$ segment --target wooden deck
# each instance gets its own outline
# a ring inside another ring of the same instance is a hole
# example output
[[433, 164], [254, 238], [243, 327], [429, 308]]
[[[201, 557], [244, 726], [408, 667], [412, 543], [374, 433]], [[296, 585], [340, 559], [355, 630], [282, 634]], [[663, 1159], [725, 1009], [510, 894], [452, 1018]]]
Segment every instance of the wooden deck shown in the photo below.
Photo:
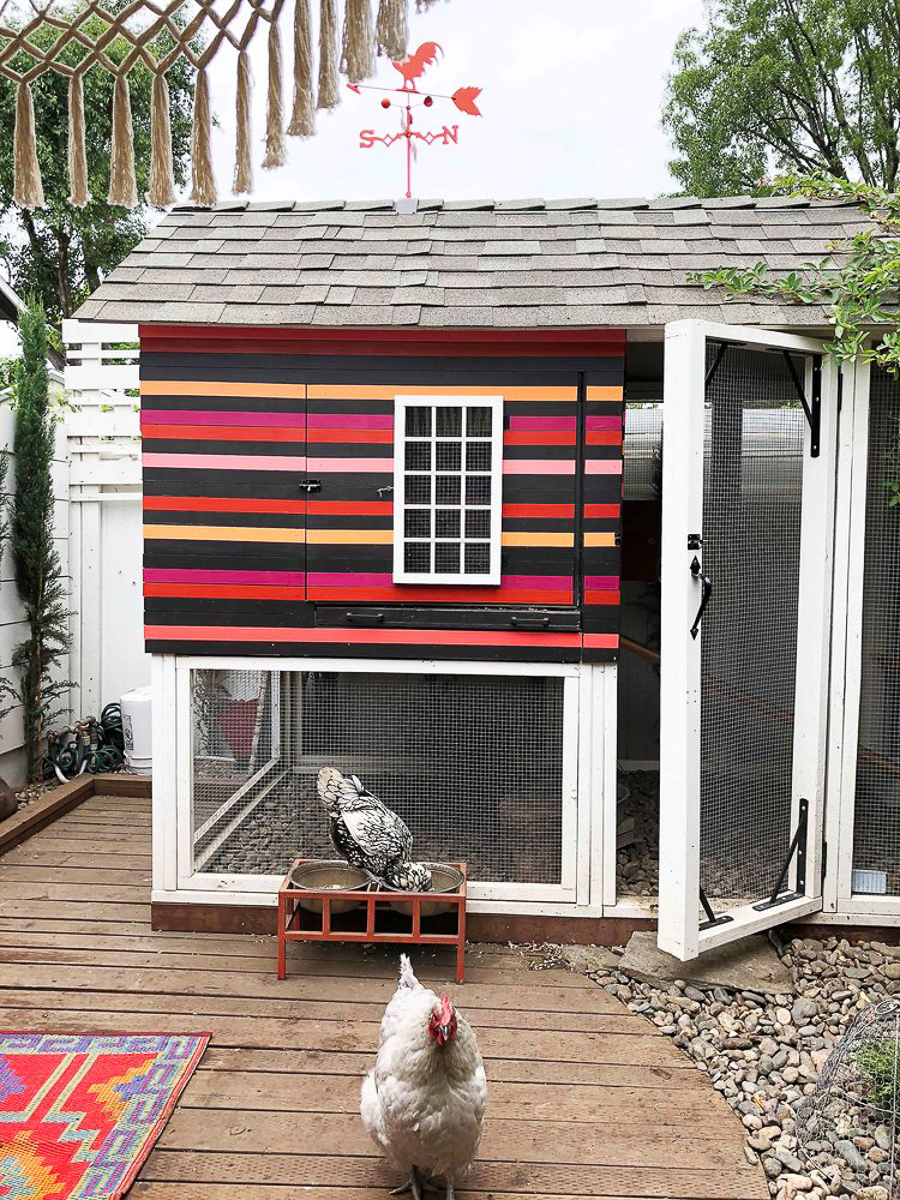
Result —
[[[296, 1200], [371, 1200], [398, 1183], [375, 1153], [357, 1115], [360, 1076], [372, 1060], [381, 1012], [394, 987], [397, 955], [331, 946], [289, 950], [292, 975], [282, 984], [275, 979], [275, 940], [242, 936], [153, 934], [149, 924], [149, 802], [133, 798], [96, 796], [0, 858], [0, 1028], [27, 1030], [212, 1032], [212, 1044], [130, 1195], [145, 1200]], [[448, 988], [477, 1031], [489, 1078], [488, 1116], [481, 1154], [460, 1200], [565, 1200], [569, 1197], [764, 1200], [769, 1195], [760, 1170], [744, 1159], [742, 1129], [726, 1104], [667, 1038], [588, 980], [564, 971], [531, 972], [520, 955], [487, 946], [469, 956], [465, 986]], [[441, 951], [415, 957], [422, 978], [445, 985], [452, 979], [452, 954]]]

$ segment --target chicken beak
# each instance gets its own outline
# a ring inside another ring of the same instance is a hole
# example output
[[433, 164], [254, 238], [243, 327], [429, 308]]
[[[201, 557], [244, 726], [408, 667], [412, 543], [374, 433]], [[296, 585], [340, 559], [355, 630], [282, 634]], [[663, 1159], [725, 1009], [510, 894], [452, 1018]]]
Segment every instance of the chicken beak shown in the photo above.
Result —
[[450, 1025], [440, 1025], [438, 1028], [438, 1043], [441, 1047], [448, 1042], [452, 1035], [452, 1029]]

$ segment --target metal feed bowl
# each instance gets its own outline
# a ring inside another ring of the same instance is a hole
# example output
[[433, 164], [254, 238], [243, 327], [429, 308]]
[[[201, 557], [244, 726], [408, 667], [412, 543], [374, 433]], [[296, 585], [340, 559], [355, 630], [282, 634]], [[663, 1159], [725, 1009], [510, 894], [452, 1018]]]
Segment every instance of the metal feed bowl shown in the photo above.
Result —
[[[289, 875], [290, 887], [302, 891], [333, 890], [337, 892], [353, 891], [364, 892], [369, 888], [369, 880], [362, 870], [340, 862], [323, 861], [302, 864], [294, 868]], [[361, 901], [347, 897], [336, 898], [330, 901], [330, 910], [333, 915], [349, 912], [358, 907]], [[301, 897], [297, 900], [301, 908], [319, 914], [323, 912], [323, 903], [320, 897]]]
[[[437, 896], [441, 894], [458, 892], [463, 882], [463, 875], [458, 869], [448, 864], [434, 863], [425, 863], [432, 875], [432, 887], [427, 896]], [[429, 901], [423, 901], [422, 915], [428, 917], [440, 915], [454, 910], [458, 905]], [[391, 904], [392, 909], [407, 916], [412, 916], [413, 906], [411, 901], [394, 900]], [[394, 892], [398, 889], [386, 889]]]

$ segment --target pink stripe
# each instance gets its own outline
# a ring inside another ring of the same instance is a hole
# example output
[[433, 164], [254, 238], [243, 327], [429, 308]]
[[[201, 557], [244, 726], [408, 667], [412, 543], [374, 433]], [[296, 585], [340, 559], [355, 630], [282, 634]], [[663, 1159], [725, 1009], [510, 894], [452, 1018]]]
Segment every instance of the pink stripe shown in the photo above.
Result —
[[622, 463], [620, 459], [604, 460], [588, 460], [585, 464], [585, 473], [589, 475], [617, 475], [622, 473]]
[[394, 422], [392, 414], [380, 415], [332, 413], [325, 414], [318, 413], [306, 415], [308, 428], [343, 429], [392, 429]]
[[272, 571], [236, 571], [218, 570], [145, 568], [144, 579], [148, 582], [192, 583], [253, 584], [266, 584], [285, 587], [302, 586], [305, 578], [303, 573]]
[[318, 472], [336, 472], [340, 471], [377, 473], [382, 472], [393, 472], [394, 466], [393, 458], [365, 458], [361, 457], [347, 458], [310, 458], [306, 460], [307, 470]]
[[185, 468], [262, 471], [274, 470], [303, 471], [307, 469], [307, 460], [303, 458], [281, 456], [233, 455], [153, 453], [144, 453], [143, 458], [144, 465], [168, 468]]
[[539, 459], [528, 459], [516, 460], [510, 459], [503, 462], [503, 474], [554, 475], [575, 475], [575, 463], [571, 460]]
[[232, 412], [197, 410], [154, 410], [144, 408], [141, 414], [142, 424], [157, 424], [218, 425], [227, 426], [231, 425], [304, 428], [304, 415], [300, 413]]
[[617, 416], [588, 416], [586, 419], [586, 426], [587, 430], [617, 430], [621, 429], [622, 423], [621, 417]]
[[614, 590], [618, 589], [620, 581], [618, 576], [585, 576], [584, 581], [585, 587], [590, 590]]
[[556, 431], [570, 431], [576, 428], [576, 417], [510, 416], [509, 423], [509, 429]]
[[[381, 587], [393, 585], [393, 577], [389, 574], [363, 573], [311, 573], [306, 577], [310, 587]], [[566, 576], [503, 576], [499, 586], [514, 589], [524, 589], [545, 588], [550, 590], [563, 589], [571, 586], [573, 578]]]

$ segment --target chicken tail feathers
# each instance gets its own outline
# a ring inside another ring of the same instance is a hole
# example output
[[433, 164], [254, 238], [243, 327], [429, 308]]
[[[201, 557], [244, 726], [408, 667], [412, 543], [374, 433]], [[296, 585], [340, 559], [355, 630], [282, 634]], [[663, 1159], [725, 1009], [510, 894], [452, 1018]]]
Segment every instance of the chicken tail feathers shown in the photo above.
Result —
[[421, 985], [414, 972], [409, 957], [405, 954], [401, 954], [400, 959], [400, 969], [399, 978], [401, 988], [418, 989]]

